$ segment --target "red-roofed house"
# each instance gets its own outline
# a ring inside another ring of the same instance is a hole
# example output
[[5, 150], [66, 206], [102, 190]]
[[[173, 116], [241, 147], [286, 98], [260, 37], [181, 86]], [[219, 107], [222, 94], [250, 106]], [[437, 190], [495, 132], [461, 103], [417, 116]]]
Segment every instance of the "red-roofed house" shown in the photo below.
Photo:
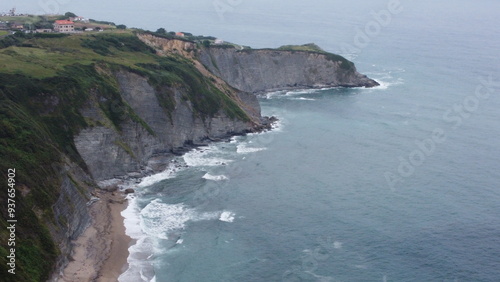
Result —
[[56, 20], [54, 24], [54, 31], [57, 32], [66, 33], [70, 33], [74, 32], [74, 22], [67, 20]]
[[180, 37], [184, 37], [186, 35], [184, 33], [180, 32], [176, 32], [176, 34], [175, 35]]

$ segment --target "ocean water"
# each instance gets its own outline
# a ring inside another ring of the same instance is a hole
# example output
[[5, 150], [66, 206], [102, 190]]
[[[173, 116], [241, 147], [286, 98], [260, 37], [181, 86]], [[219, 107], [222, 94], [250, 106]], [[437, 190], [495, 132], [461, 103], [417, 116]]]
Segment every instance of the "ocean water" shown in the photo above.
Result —
[[[120, 281], [500, 281], [500, 97], [500, 31], [498, 27], [499, 1], [401, 1], [402, 12], [391, 14], [391, 19], [377, 30], [371, 12], [385, 10], [390, 1], [359, 1], [365, 5], [321, 1], [305, 2], [284, 8], [274, 4], [243, 1], [225, 14], [221, 35], [235, 42], [258, 47], [274, 47], [288, 43], [307, 43], [313, 41], [329, 51], [341, 53], [355, 62], [359, 71], [383, 84], [373, 89], [332, 89], [274, 92], [259, 97], [264, 115], [276, 115], [280, 120], [273, 131], [234, 138], [229, 142], [216, 143], [192, 151], [176, 159], [165, 173], [143, 179], [125, 212], [127, 233], [138, 241], [130, 249], [129, 270], [120, 276]], [[221, 25], [211, 9], [194, 9], [185, 22], [193, 32]], [[371, 23], [373, 31], [364, 44], [356, 44], [357, 28], [364, 30]], [[207, 26], [200, 27], [203, 16], [209, 20]]]

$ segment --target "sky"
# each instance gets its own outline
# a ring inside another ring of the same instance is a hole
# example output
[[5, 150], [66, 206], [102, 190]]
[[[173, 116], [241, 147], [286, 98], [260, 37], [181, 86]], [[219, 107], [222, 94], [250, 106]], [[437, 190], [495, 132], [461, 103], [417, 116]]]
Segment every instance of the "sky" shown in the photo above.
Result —
[[[184, 31], [199, 35], [212, 35], [254, 47], [277, 47], [283, 44], [302, 44], [316, 41], [314, 37], [308, 37], [309, 30], [301, 30], [300, 21], [307, 21], [309, 26], [311, 22], [317, 22], [317, 26], [328, 31], [334, 31], [341, 28], [349, 28], [349, 24], [357, 21], [365, 23], [371, 9], [384, 8], [388, 0], [357, 0], [365, 3], [361, 5], [356, 5], [344, 0], [313, 0], [309, 1], [287, 0], [191, 0], [187, 1], [155, 0], [128, 1], [108, 0], [103, 1], [91, 0], [82, 1], [74, 0], [1, 0], [0, 5], [0, 12], [6, 12], [13, 7], [17, 8], [17, 13], [44, 14], [63, 13], [70, 11], [81, 16], [98, 20], [105, 20], [133, 27], [155, 30], [162, 27], [169, 31]], [[259, 41], [259, 34], [268, 37], [274, 37], [277, 46], [268, 46], [271, 40]], [[274, 25], [273, 29], [278, 31], [270, 31], [269, 24]], [[241, 36], [246, 32], [250, 37]], [[301, 39], [296, 39], [299, 31]], [[256, 19], [261, 25], [255, 25]]]

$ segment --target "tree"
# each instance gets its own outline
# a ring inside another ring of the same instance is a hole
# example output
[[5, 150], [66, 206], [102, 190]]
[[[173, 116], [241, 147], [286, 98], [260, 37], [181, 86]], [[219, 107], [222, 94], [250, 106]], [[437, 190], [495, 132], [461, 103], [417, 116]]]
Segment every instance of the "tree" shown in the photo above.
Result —
[[157, 29], [156, 33], [162, 34], [166, 34], [167, 33], [165, 29], [164, 28], [161, 28]]
[[127, 28], [126, 25], [120, 24], [115, 27], [118, 29], [126, 29]]
[[34, 25], [36, 29], [53, 29], [53, 24], [44, 19], [43, 20], [35, 23]]
[[66, 15], [64, 16], [68, 18], [71, 17], [77, 17], [77, 15], [71, 12], [67, 12], [63, 15]]
[[203, 42], [203, 46], [207, 48], [210, 47], [210, 41], [208, 40], [204, 40]]

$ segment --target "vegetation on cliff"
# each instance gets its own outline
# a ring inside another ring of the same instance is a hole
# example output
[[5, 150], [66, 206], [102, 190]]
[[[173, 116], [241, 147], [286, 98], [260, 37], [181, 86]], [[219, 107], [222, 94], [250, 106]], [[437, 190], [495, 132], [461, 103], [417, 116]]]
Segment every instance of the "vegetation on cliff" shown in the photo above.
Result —
[[[124, 27], [97, 33], [61, 34], [57, 33], [31, 34], [18, 33], [0, 39], [0, 155], [0, 183], [7, 183], [6, 173], [9, 168], [16, 168], [16, 214], [18, 219], [16, 258], [16, 276], [6, 276], [3, 281], [44, 281], [54, 269], [56, 260], [62, 254], [50, 235], [66, 229], [68, 223], [66, 218], [55, 218], [53, 208], [60, 195], [60, 188], [64, 178], [60, 174], [65, 162], [72, 162], [88, 173], [87, 166], [75, 148], [74, 137], [83, 129], [102, 125], [120, 132], [125, 122], [142, 126], [150, 135], [155, 136], [156, 132], [142, 119], [122, 97], [116, 74], [123, 71], [136, 73], [148, 79], [149, 84], [155, 88], [155, 94], [161, 107], [170, 118], [176, 106], [175, 88], [181, 93], [183, 101], [189, 101], [195, 115], [204, 120], [223, 113], [230, 118], [248, 122], [256, 122], [243, 109], [236, 90], [211, 73], [195, 57], [202, 48], [233, 48], [242, 52], [253, 52], [253, 49], [229, 43], [213, 45], [214, 37], [194, 36], [188, 33], [182, 38], [161, 29], [155, 32], [128, 29]], [[354, 64], [344, 58], [324, 51], [313, 43], [300, 46], [284, 46], [272, 51], [303, 52], [325, 55], [328, 60], [339, 62], [344, 69], [353, 69]], [[168, 40], [177, 40], [189, 49], [179, 50], [175, 44], [166, 51], [137, 37], [137, 32]], [[8, 238], [6, 205], [2, 204], [0, 208], [0, 240], [5, 243]], [[0, 245], [0, 269], [6, 273], [9, 248]], [[94, 120], [81, 112], [90, 105], [102, 113], [105, 118]], [[127, 143], [116, 141], [117, 145], [134, 158], [134, 153]], [[0, 203], [6, 203], [7, 189], [0, 189]], [[73, 183], [78, 183], [68, 174]]]
[[[147, 77], [151, 85], [156, 87], [158, 100], [167, 113], [172, 111], [175, 106], [173, 94], [168, 89], [174, 88], [183, 89], [183, 99], [190, 101], [196, 114], [203, 118], [212, 117], [222, 111], [232, 118], [249, 121], [247, 114], [240, 108], [231, 95], [220, 90], [212, 81], [197, 70], [191, 60], [174, 54], [162, 57], [158, 56], [153, 49], [139, 40], [131, 30], [116, 30], [97, 34], [43, 35], [18, 34], [0, 39], [0, 155], [0, 182], [7, 183], [6, 173], [8, 168], [16, 168], [16, 212], [18, 223], [16, 249], [16, 276], [9, 275], [2, 281], [45, 281], [55, 265], [59, 251], [50, 236], [51, 228], [62, 228], [68, 222], [54, 218], [52, 207], [58, 198], [62, 179], [58, 170], [65, 156], [85, 170], [85, 164], [75, 149], [73, 138], [82, 129], [97, 125], [114, 127], [119, 132], [123, 122], [130, 121], [144, 127], [151, 135], [155, 133], [132, 109], [121, 97], [119, 87], [114, 73], [121, 71], [131, 71]], [[7, 189], [0, 189], [0, 241], [6, 242], [9, 235], [7, 228]], [[88, 103], [96, 103], [107, 118], [105, 122], [90, 119], [82, 115], [81, 110]], [[0, 269], [7, 274], [7, 264], [8, 247], [3, 244], [0, 248]]]
[[322, 49], [317, 45], [313, 43], [307, 43], [309, 44], [299, 45], [285, 45], [278, 48], [278, 50], [289, 51], [295, 52], [296, 51], [303, 52], [316, 53], [321, 54], [326, 56], [326, 58], [332, 61], [340, 61], [341, 63], [341, 67], [344, 69], [353, 69], [354, 71], [354, 64], [350, 61], [339, 55], [327, 52]]

